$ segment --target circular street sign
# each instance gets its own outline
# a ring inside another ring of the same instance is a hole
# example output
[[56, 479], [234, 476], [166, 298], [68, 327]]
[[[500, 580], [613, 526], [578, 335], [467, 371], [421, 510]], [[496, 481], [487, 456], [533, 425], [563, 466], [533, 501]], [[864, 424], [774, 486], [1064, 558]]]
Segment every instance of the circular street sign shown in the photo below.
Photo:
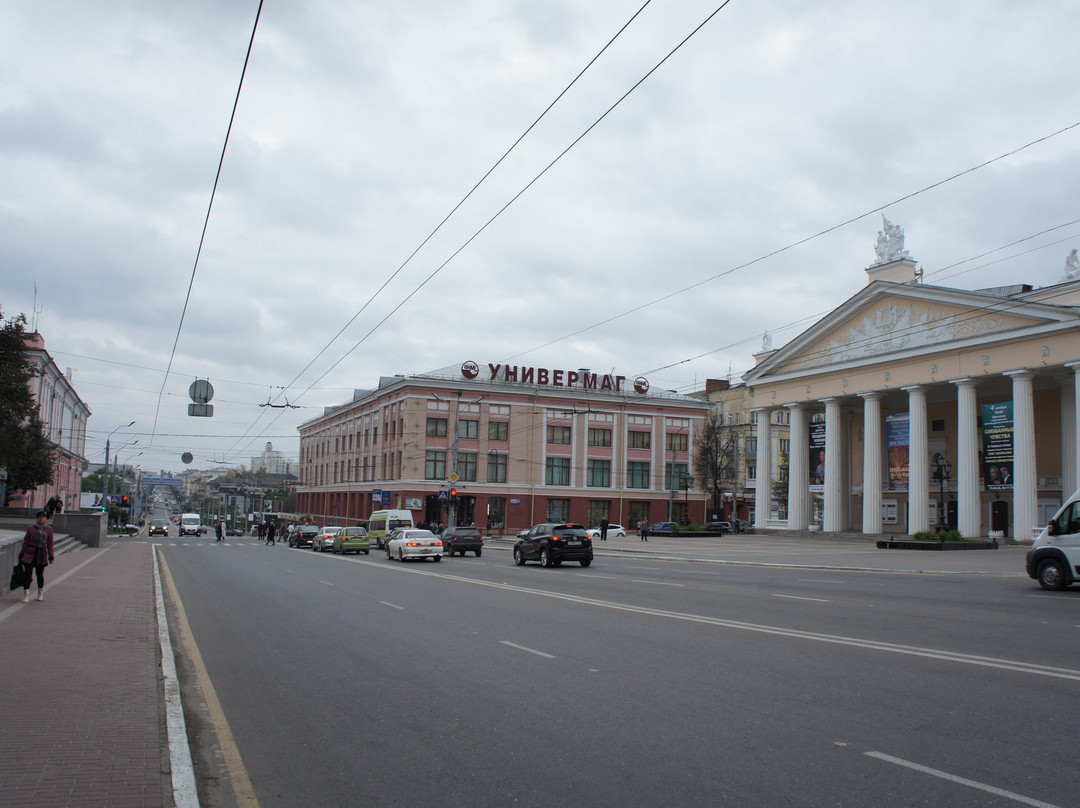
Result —
[[193, 460], [193, 455], [189, 452], [184, 452], [181, 457], [182, 462], [186, 464], [190, 464]]
[[189, 388], [189, 395], [196, 404], [206, 404], [214, 397], [214, 389], [208, 380], [195, 380]]

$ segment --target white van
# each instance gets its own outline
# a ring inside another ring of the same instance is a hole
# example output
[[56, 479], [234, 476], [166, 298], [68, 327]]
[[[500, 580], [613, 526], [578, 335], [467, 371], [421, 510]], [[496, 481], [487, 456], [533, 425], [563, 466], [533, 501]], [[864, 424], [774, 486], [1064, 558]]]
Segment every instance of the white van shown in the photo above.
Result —
[[1038, 582], [1042, 588], [1049, 590], [1059, 590], [1080, 581], [1080, 491], [1076, 492], [1057, 513], [1035, 541], [1027, 554], [1026, 563], [1027, 574]]
[[201, 528], [201, 518], [199, 514], [195, 513], [186, 513], [181, 515], [179, 526], [179, 535], [182, 537], [186, 535], [198, 536]]
[[408, 510], [380, 510], [372, 513], [368, 521], [368, 537], [370, 542], [374, 542], [378, 549], [384, 549], [387, 535], [394, 529], [404, 527], [415, 527], [412, 512]]

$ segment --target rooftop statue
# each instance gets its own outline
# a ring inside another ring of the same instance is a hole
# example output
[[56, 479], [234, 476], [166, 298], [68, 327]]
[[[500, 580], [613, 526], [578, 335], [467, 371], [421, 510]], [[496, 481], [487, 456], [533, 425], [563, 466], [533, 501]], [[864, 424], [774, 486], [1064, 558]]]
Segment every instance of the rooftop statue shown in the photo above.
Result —
[[904, 231], [901, 226], [895, 225], [882, 214], [883, 230], [878, 232], [877, 240], [875, 246], [875, 252], [877, 259], [877, 264], [882, 264], [910, 257], [908, 251], [904, 249]]
[[1068, 254], [1065, 262], [1064, 275], [1061, 280], [1063, 282], [1073, 280], [1080, 278], [1080, 257], [1078, 257], [1078, 250], [1074, 248]]

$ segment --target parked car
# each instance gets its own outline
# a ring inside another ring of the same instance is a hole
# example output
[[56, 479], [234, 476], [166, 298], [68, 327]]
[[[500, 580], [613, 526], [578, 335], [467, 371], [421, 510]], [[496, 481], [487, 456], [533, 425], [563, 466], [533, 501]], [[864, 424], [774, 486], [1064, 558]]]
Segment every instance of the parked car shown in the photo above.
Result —
[[169, 523], [166, 519], [156, 518], [150, 521], [149, 536], [151, 537], [157, 534], [168, 537], [169, 533]]
[[440, 537], [428, 530], [413, 528], [402, 528], [393, 532], [386, 541], [385, 546], [388, 558], [403, 561], [412, 558], [431, 558], [436, 562], [441, 561], [443, 549], [443, 543]]
[[294, 531], [289, 539], [289, 546], [299, 548], [307, 546], [313, 546], [315, 539], [320, 532], [320, 527], [313, 525], [301, 525]]
[[673, 532], [679, 530], [679, 523], [672, 521], [667, 521], [663, 522], [658, 522], [652, 525], [648, 529], [650, 534], [656, 533]]
[[717, 521], [713, 522], [708, 522], [702, 525], [701, 530], [708, 532], [720, 533], [720, 535], [725, 535], [734, 532], [732, 523], [727, 521]]
[[350, 552], [369, 554], [370, 550], [370, 542], [365, 527], [354, 526], [341, 528], [334, 533], [331, 550], [335, 554], [340, 553], [344, 555]]
[[[607, 536], [610, 538], [624, 537], [627, 533], [625, 528], [623, 526], [615, 524], [608, 524]], [[588, 529], [588, 533], [593, 540], [599, 539], [601, 534], [601, 530], [599, 526]]]
[[124, 526], [124, 531], [130, 536], [135, 535], [139, 532], [139, 528], [136, 524], [129, 523]]
[[445, 553], [451, 557], [456, 553], [464, 556], [467, 551], [474, 552], [477, 557], [482, 556], [483, 538], [480, 530], [474, 527], [459, 527], [447, 528], [442, 532], [441, 536]]
[[736, 519], [733, 524], [736, 533], [754, 533], [753, 525], [748, 520]]
[[578, 561], [582, 567], [588, 567], [593, 561], [592, 540], [583, 525], [566, 523], [542, 523], [530, 529], [526, 536], [515, 543], [513, 554], [514, 562], [518, 565], [524, 565], [527, 561], [536, 560], [544, 567], [558, 566], [564, 561]]
[[230, 527], [225, 530], [225, 536], [243, 536], [244, 534], [243, 528], [235, 527]]
[[334, 524], [320, 529], [313, 539], [311, 548], [315, 551], [321, 551], [332, 550], [334, 537], [337, 532], [340, 528]]

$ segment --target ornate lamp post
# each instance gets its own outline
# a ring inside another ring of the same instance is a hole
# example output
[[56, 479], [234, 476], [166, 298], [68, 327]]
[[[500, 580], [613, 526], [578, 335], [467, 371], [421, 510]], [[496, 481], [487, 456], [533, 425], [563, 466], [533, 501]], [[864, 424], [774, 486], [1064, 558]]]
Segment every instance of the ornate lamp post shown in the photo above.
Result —
[[939, 482], [939, 491], [940, 517], [937, 527], [938, 532], [943, 532], [946, 528], [945, 488], [950, 478], [952, 466], [942, 453], [936, 453], [932, 463], [932, 479]]
[[110, 443], [112, 435], [121, 429], [125, 429], [132, 426], [136, 423], [134, 419], [129, 424], [118, 427], [108, 434], [105, 450], [105, 462], [103, 474], [103, 499], [107, 509], [109, 505], [107, 498], [109, 494], [109, 465]]

